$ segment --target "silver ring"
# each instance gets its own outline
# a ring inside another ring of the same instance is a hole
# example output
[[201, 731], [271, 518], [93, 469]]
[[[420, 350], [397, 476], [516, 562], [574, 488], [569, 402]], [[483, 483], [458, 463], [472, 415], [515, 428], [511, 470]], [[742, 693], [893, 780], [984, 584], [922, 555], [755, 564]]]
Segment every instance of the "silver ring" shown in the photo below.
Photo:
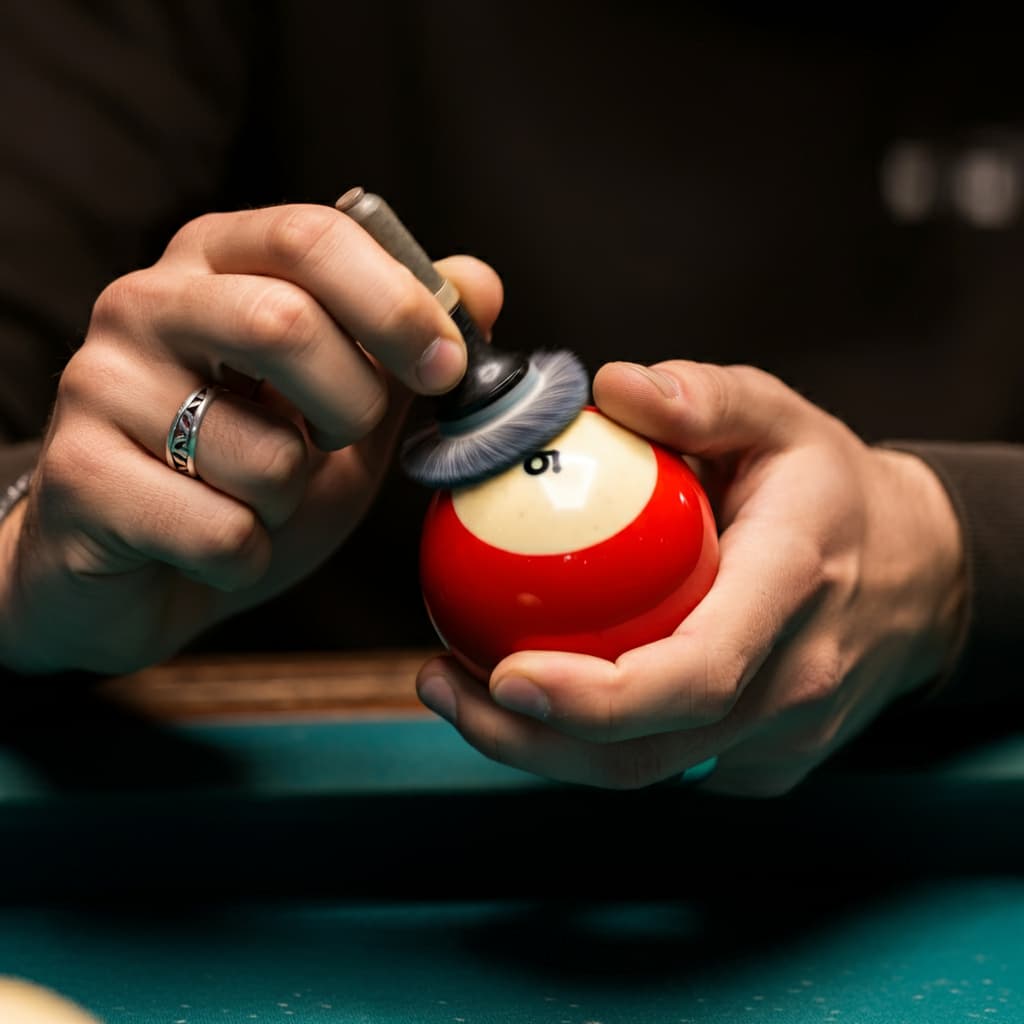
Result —
[[166, 461], [171, 468], [192, 478], [199, 479], [195, 466], [195, 454], [199, 429], [207, 410], [215, 397], [226, 389], [213, 385], [206, 385], [191, 393], [179, 409], [168, 432], [165, 451]]

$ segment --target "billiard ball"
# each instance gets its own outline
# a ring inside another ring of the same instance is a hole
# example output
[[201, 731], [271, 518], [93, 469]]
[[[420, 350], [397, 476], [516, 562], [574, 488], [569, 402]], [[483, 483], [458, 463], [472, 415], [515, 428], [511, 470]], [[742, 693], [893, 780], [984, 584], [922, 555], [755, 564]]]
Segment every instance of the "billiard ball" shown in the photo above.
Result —
[[627, 650], [668, 636], [709, 590], [718, 568], [718, 536], [708, 499], [683, 457], [622, 427], [590, 406], [559, 436], [514, 467], [477, 485], [434, 493], [425, 518], [420, 548], [420, 573], [424, 603], [440, 639], [468, 670], [484, 680], [502, 658], [520, 649], [558, 650], [585, 653], [612, 660]]
[[95, 1018], [77, 1006], [51, 990], [21, 979], [0, 976], [0, 1020], [5, 1024], [98, 1024]]

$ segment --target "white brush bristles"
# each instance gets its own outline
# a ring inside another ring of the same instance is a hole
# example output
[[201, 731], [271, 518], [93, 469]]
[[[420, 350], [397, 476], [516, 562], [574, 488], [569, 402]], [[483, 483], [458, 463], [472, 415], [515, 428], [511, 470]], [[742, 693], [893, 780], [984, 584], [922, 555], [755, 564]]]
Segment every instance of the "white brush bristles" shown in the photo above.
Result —
[[519, 462], [557, 435], [574, 420], [589, 398], [589, 378], [579, 358], [567, 351], [534, 353], [530, 358], [530, 373], [490, 409], [478, 411], [466, 420], [447, 423], [442, 427], [433, 424], [408, 438], [402, 449], [402, 465], [411, 478], [430, 487], [448, 489], [482, 480]]

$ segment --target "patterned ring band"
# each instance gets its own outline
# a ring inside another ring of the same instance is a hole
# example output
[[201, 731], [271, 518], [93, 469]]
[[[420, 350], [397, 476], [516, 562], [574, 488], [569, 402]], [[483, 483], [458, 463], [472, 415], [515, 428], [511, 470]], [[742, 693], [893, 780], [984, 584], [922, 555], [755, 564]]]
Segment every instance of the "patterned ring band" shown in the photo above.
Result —
[[199, 430], [202, 420], [214, 398], [226, 389], [211, 384], [198, 389], [188, 396], [177, 412], [167, 436], [165, 453], [167, 464], [178, 472], [185, 473], [191, 478], [198, 479], [198, 474], [195, 467], [195, 454]]

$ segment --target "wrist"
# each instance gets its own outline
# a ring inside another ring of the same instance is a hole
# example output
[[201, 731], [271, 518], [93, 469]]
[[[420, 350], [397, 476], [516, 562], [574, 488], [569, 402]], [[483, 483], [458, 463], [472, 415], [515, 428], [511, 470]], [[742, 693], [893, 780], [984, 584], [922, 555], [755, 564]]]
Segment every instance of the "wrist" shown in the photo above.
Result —
[[18, 671], [24, 668], [20, 663], [18, 638], [22, 631], [19, 626], [18, 603], [18, 549], [26, 511], [26, 503], [23, 495], [8, 506], [0, 524], [0, 665]]
[[0, 524], [0, 667], [25, 675], [35, 675], [53, 672], [65, 667], [54, 662], [54, 655], [61, 650], [52, 617], [47, 610], [43, 614], [33, 613], [27, 607], [40, 602], [25, 602], [24, 563], [27, 532], [31, 533], [31, 527], [26, 525], [29, 503], [23, 494], [10, 508]]
[[900, 534], [910, 559], [907, 584], [911, 602], [916, 608], [918, 642], [913, 653], [914, 669], [910, 689], [938, 681], [950, 673], [961, 651], [966, 633], [968, 587], [965, 548], [961, 525], [950, 496], [938, 476], [924, 460], [909, 452], [879, 449], [879, 453], [889, 466], [897, 481], [895, 492], [889, 498], [892, 507], [899, 508], [905, 525]]

